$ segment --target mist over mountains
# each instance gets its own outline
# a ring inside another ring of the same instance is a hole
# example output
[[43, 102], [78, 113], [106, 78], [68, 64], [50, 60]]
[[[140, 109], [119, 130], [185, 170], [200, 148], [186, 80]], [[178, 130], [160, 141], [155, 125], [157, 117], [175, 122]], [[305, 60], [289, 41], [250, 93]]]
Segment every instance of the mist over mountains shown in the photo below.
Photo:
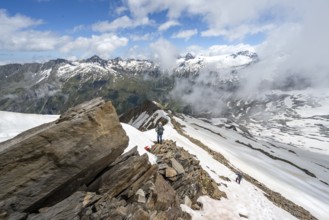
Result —
[[[161, 64], [151, 60], [128, 59], [117, 58], [106, 60], [96, 56], [78, 61], [71, 61], [63, 59], [52, 60], [45, 63], [11, 64], [0, 66], [0, 110], [29, 113], [59, 114], [71, 107], [83, 102], [99, 96], [112, 101], [120, 115], [148, 100], [157, 101], [167, 108], [190, 115], [207, 118], [222, 117], [244, 126], [254, 135], [258, 135], [287, 143], [293, 142], [300, 146], [310, 142], [310, 138], [318, 145], [329, 138], [329, 126], [327, 109], [329, 105], [328, 89], [314, 82], [316, 77], [308, 77], [302, 73], [274, 74], [270, 77], [266, 68], [262, 69], [265, 74], [256, 76], [252, 71], [259, 71], [266, 62], [253, 51], [240, 51], [232, 54], [207, 56], [188, 53], [184, 56], [176, 57], [176, 64], [170, 69], [165, 69]], [[282, 137], [282, 131], [289, 136], [296, 136], [296, 139], [288, 140]], [[301, 138], [297, 135], [303, 135], [304, 141], [298, 142]], [[264, 133], [264, 129], [271, 133]], [[307, 127], [301, 125], [307, 123]], [[310, 133], [310, 129], [315, 131]]]
[[245, 51], [234, 54], [215, 56], [194, 56], [190, 54], [177, 58], [175, 67], [164, 70], [161, 65], [149, 60], [127, 59], [118, 58], [105, 60], [97, 56], [78, 61], [70, 61], [63, 59], [52, 60], [44, 63], [10, 64], [0, 66], [1, 90], [0, 110], [35, 113], [47, 113], [56, 114], [64, 111], [68, 108], [83, 101], [99, 96], [112, 100], [120, 113], [139, 104], [147, 99], [154, 100], [167, 104], [174, 103], [177, 92], [181, 87], [180, 80], [197, 84], [206, 85], [213, 81], [211, 88], [219, 86], [231, 91], [237, 82], [237, 71], [246, 67], [257, 61], [258, 57], [254, 52]]

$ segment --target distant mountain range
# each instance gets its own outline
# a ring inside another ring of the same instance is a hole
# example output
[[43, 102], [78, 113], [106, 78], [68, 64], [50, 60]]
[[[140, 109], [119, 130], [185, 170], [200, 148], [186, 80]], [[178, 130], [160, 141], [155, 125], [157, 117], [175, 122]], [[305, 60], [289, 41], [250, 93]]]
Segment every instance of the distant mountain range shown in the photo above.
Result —
[[170, 72], [163, 72], [159, 65], [149, 60], [127, 59], [118, 58], [105, 60], [97, 56], [77, 61], [70, 61], [62, 59], [51, 60], [44, 63], [12, 64], [0, 66], [0, 110], [28, 113], [59, 114], [80, 103], [98, 97], [102, 97], [106, 100], [111, 100], [120, 115], [148, 100], [156, 101], [171, 110], [199, 117], [210, 118], [218, 117], [230, 120], [248, 129], [251, 134], [295, 145], [316, 148], [325, 142], [329, 142], [329, 99], [327, 90], [318, 91], [307, 87], [307, 80], [292, 76], [287, 78], [285, 83], [268, 86], [265, 82], [261, 85], [270, 88], [255, 96], [241, 97], [239, 89], [244, 80], [239, 74], [241, 70], [251, 67], [255, 63], [259, 61], [257, 54], [249, 51], [243, 51], [233, 54], [214, 56], [206, 56], [187, 54], [176, 59], [176, 64]]
[[98, 96], [102, 96], [106, 100], [112, 100], [118, 112], [121, 113], [140, 104], [147, 99], [151, 100], [155, 100], [163, 103], [174, 102], [168, 95], [174, 87], [176, 78], [186, 78], [195, 77], [204, 70], [224, 70], [230, 73], [238, 69], [243, 68], [252, 63], [258, 60], [257, 54], [247, 51], [243, 51], [235, 54], [216, 56], [195, 56], [188, 54], [184, 57], [177, 58], [176, 66], [173, 67], [171, 72], [164, 73], [161, 69], [159, 65], [149, 60], [127, 59], [118, 58], [106, 60], [102, 59], [98, 56], [94, 56], [87, 59], [76, 61], [70, 61], [63, 59], [50, 60], [44, 63], [10, 64], [0, 66], [0, 110], [29, 113], [36, 113], [57, 114], [62, 112], [75, 105]]

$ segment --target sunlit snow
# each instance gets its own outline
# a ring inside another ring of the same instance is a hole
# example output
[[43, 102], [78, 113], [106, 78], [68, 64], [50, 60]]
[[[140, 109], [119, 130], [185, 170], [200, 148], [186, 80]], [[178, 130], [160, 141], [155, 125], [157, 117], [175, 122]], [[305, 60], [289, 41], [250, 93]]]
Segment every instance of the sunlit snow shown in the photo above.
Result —
[[[207, 122], [190, 117], [175, 118], [183, 127], [184, 131], [191, 136], [199, 140], [213, 150], [219, 152], [225, 156], [233, 166], [256, 179], [274, 191], [278, 192], [290, 200], [310, 211], [314, 216], [320, 219], [326, 219], [329, 208], [329, 187], [320, 181], [329, 182], [329, 177], [327, 173], [328, 158], [324, 155], [305, 151], [301, 149], [292, 148], [295, 154], [283, 148], [283, 145], [277, 144], [278, 148], [274, 148], [272, 153], [278, 157], [286, 159], [306, 169], [315, 174], [317, 178], [310, 177], [297, 168], [282, 161], [273, 160], [265, 155], [235, 142], [237, 140], [246, 143], [250, 143], [254, 148], [265, 149], [270, 145], [264, 141], [254, 141], [243, 137], [235, 131], [225, 128], [220, 128], [214, 124], [226, 123], [226, 119], [214, 119], [211, 124]], [[170, 122], [164, 126], [164, 139], [171, 139], [200, 160], [200, 164], [219, 185], [220, 189], [226, 193], [228, 198], [217, 201], [207, 197], [202, 197], [198, 200], [203, 203], [203, 209], [197, 212], [182, 204], [183, 209], [191, 214], [193, 218], [202, 220], [211, 219], [241, 219], [240, 215], [248, 216], [248, 219], [296, 219], [292, 215], [272, 203], [264, 196], [264, 192], [255, 186], [243, 179], [240, 185], [235, 182], [235, 174], [225, 166], [217, 161], [204, 150], [176, 132], [172, 125]], [[46, 122], [56, 120], [59, 116], [50, 116], [0, 112], [0, 129], [1, 141], [8, 139], [25, 130]], [[157, 137], [154, 129], [142, 132], [131, 126], [121, 123], [129, 138], [129, 144], [125, 152], [137, 146], [140, 154], [147, 153], [151, 162], [155, 163], [157, 157], [144, 150], [145, 146], [152, 146]], [[231, 181], [224, 181], [220, 176], [228, 177]], [[164, 112], [159, 111], [157, 115], [166, 116]], [[222, 137], [215, 133], [221, 133]]]
[[50, 115], [30, 114], [26, 114], [0, 111], [0, 142], [2, 142], [9, 139], [26, 130], [39, 125], [56, 120], [60, 116], [56, 115]]

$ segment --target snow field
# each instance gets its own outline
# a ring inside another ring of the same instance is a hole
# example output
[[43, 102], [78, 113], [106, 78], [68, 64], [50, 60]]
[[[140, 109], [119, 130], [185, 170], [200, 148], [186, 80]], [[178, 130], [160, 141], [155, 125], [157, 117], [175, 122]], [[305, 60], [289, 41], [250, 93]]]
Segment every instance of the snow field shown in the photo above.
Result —
[[22, 132], [29, 129], [40, 125], [46, 123], [59, 119], [59, 115], [50, 115], [30, 114], [16, 113], [10, 112], [0, 111], [0, 142], [10, 139]]
[[[219, 152], [235, 166], [243, 172], [253, 177], [274, 191], [278, 192], [288, 199], [310, 211], [314, 216], [320, 219], [326, 219], [329, 206], [329, 188], [325, 184], [314, 178], [307, 175], [300, 170], [282, 161], [274, 160], [257, 151], [251, 149], [235, 142], [235, 139], [247, 144], [250, 143], [254, 147], [261, 148], [257, 143], [245, 138], [233, 131], [212, 126], [200, 120], [186, 117], [184, 121], [178, 118], [174, 119], [184, 126], [184, 131], [194, 138], [199, 140], [213, 150]], [[309, 169], [313, 167], [313, 170], [317, 170], [319, 175], [327, 180], [328, 176], [325, 170], [311, 163], [316, 155], [312, 153], [309, 159], [305, 153], [299, 161], [301, 167]], [[194, 124], [200, 125], [215, 132], [221, 133], [225, 139], [209, 131], [196, 126], [190, 126]], [[320, 161], [325, 159], [325, 155], [318, 154]], [[290, 159], [292, 154], [287, 151], [285, 156]]]
[[[280, 161], [275, 161], [263, 155], [235, 142], [235, 140], [239, 140], [245, 143], [251, 143], [254, 147], [261, 148], [260, 144], [245, 138], [233, 131], [213, 126], [208, 123], [190, 117], [183, 120], [175, 118], [180, 124], [185, 125], [184, 130], [187, 134], [199, 140], [213, 150], [219, 152], [228, 159], [233, 166], [263, 183], [272, 190], [280, 193], [287, 198], [310, 211], [313, 215], [320, 219], [326, 219], [329, 206], [329, 194], [328, 187], [314, 178], [308, 176], [298, 169]], [[182, 208], [191, 214], [193, 218], [198, 220], [215, 219], [241, 219], [240, 214], [246, 216], [250, 219], [296, 219], [292, 215], [276, 206], [264, 196], [264, 192], [243, 179], [240, 185], [235, 182], [235, 174], [226, 167], [214, 159], [207, 152], [191, 142], [186, 138], [177, 133], [172, 124], [170, 123], [164, 126], [165, 129], [163, 138], [175, 140], [177, 145], [183, 148], [193, 155], [199, 160], [201, 165], [218, 184], [220, 184], [219, 189], [227, 193], [228, 199], [224, 198], [218, 201], [207, 197], [202, 197], [198, 200], [203, 203], [203, 209], [199, 211], [195, 211], [182, 204]], [[55, 120], [60, 116], [50, 116], [25, 114], [4, 112], [0, 112], [0, 142], [10, 138], [27, 129]], [[137, 146], [140, 154], [148, 154], [151, 163], [156, 163], [156, 157], [145, 150], [144, 146], [152, 146], [156, 138], [156, 133], [154, 129], [144, 132], [142, 132], [129, 125], [122, 123], [122, 126], [129, 137], [129, 144], [125, 152]], [[309, 154], [311, 152], [301, 151], [297, 152], [303, 161], [310, 157], [310, 161], [302, 162], [307, 169], [316, 167], [319, 171], [315, 174], [323, 179], [328, 172], [324, 167], [321, 171], [316, 163], [325, 164], [327, 163], [323, 155], [317, 153]], [[232, 181], [225, 181], [218, 176], [223, 176], [227, 177]], [[158, 117], [166, 116], [165, 113], [158, 112]], [[223, 138], [213, 132], [223, 134]], [[204, 127], [212, 131], [204, 129], [198, 126]], [[287, 150], [278, 152], [283, 154]], [[287, 157], [292, 156], [288, 152]], [[218, 121], [223, 122], [223, 118]]]

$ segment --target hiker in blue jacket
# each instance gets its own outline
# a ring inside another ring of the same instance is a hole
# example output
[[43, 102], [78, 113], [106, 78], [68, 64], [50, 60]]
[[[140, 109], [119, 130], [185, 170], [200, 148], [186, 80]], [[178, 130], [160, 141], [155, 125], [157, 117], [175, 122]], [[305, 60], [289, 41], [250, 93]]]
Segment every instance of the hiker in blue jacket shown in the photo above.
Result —
[[164, 129], [161, 122], [159, 122], [155, 130], [157, 133], [157, 142], [158, 144], [162, 144], [162, 137]]

